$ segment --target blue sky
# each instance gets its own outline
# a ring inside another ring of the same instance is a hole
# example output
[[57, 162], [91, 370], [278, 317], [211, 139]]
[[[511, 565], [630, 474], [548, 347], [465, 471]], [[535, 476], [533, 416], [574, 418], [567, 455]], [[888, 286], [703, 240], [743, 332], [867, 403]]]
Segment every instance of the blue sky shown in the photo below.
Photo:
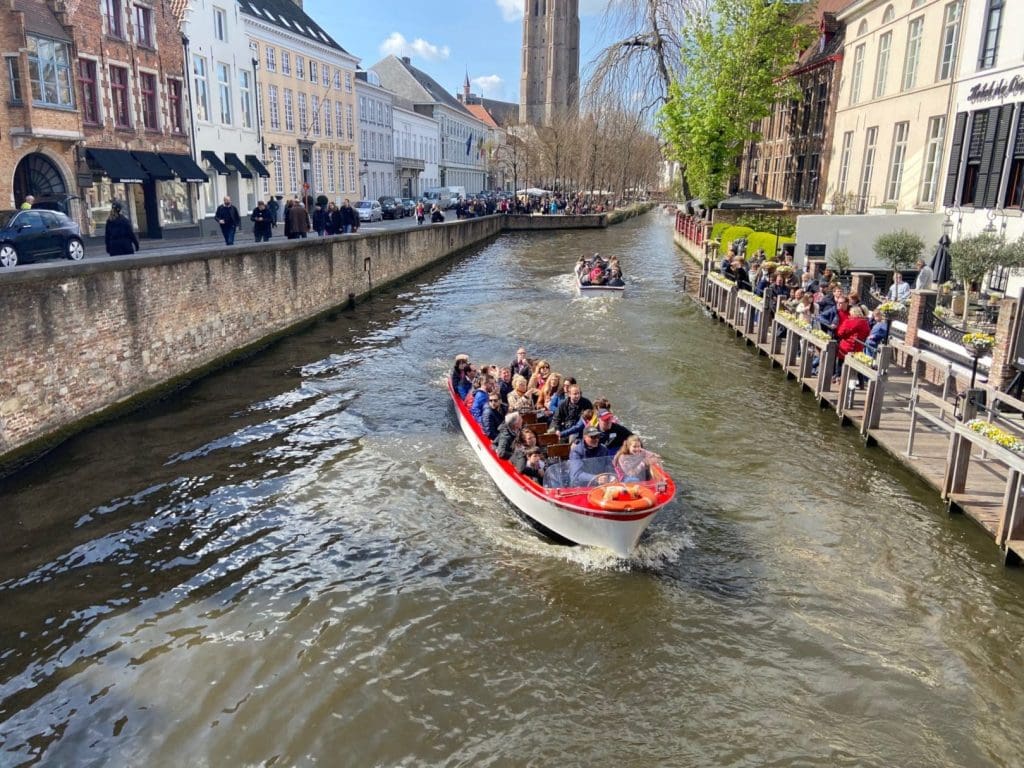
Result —
[[[348, 51], [359, 58], [363, 67], [369, 67], [388, 54], [409, 55], [414, 65], [432, 76], [451, 92], [460, 92], [468, 69], [473, 92], [492, 98], [518, 103], [524, 0], [400, 0], [388, 4], [359, 0], [304, 0], [304, 10]], [[581, 44], [581, 71], [596, 54], [601, 18], [607, 0], [580, 0]]]

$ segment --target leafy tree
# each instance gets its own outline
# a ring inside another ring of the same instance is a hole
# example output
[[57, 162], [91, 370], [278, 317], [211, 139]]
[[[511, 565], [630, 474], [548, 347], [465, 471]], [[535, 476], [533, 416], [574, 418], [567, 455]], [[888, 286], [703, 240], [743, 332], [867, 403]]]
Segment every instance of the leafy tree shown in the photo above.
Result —
[[833, 251], [828, 260], [829, 265], [840, 275], [844, 274], [852, 267], [852, 260], [846, 247], [839, 247]]
[[[949, 248], [951, 271], [964, 283], [965, 295], [969, 293], [972, 284], [980, 283], [991, 270], [998, 266], [1018, 266], [1024, 263], [1024, 238], [1010, 243], [1005, 243], [1001, 238], [994, 234], [982, 232], [978, 234], [966, 236], [952, 243]], [[965, 299], [963, 319], [966, 325], [968, 303]]]
[[894, 272], [909, 268], [924, 251], [925, 244], [922, 238], [916, 234], [905, 230], [900, 230], [879, 235], [873, 243], [873, 248], [879, 259], [889, 265]]
[[799, 97], [794, 81], [783, 76], [793, 64], [795, 52], [802, 50], [815, 34], [812, 28], [794, 21], [801, 7], [775, 0], [710, 0], [705, 10], [689, 11], [681, 46], [682, 76], [669, 87], [669, 98], [661, 110], [659, 126], [669, 146], [669, 155], [683, 165], [690, 190], [710, 208], [723, 199], [728, 179], [734, 172], [745, 141], [759, 138], [755, 124], [769, 114], [776, 99]]

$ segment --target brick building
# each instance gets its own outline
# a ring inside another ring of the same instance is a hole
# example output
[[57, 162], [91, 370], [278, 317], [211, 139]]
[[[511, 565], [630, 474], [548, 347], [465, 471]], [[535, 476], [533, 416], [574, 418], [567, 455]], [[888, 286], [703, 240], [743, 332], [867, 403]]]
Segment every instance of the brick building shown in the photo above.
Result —
[[777, 101], [773, 105], [771, 114], [760, 122], [761, 141], [748, 143], [741, 164], [740, 182], [742, 187], [780, 201], [793, 208], [821, 209], [827, 191], [825, 182], [831, 157], [832, 133], [841, 68], [844, 32], [843, 25], [836, 20], [835, 12], [850, 0], [823, 0], [815, 8], [819, 37], [801, 56], [789, 75], [802, 97]]
[[142, 237], [195, 233], [195, 207], [198, 194], [197, 186], [207, 178], [190, 158], [190, 123], [181, 36], [168, 0], [102, 0], [99, 14], [95, 5], [72, 0], [65, 5], [75, 38], [76, 103], [86, 144], [79, 153], [77, 169], [86, 230], [91, 233], [101, 232], [114, 200], [125, 203], [125, 211]]

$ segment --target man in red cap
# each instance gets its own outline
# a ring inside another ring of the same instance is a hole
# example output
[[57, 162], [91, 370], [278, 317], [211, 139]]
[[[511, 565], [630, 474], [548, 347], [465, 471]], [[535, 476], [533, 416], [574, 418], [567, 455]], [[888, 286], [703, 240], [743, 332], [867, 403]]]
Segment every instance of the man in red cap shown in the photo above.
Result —
[[610, 410], [600, 409], [598, 412], [598, 427], [601, 432], [601, 443], [613, 453], [617, 452], [627, 438], [633, 434], [629, 429], [616, 421], [614, 415]]

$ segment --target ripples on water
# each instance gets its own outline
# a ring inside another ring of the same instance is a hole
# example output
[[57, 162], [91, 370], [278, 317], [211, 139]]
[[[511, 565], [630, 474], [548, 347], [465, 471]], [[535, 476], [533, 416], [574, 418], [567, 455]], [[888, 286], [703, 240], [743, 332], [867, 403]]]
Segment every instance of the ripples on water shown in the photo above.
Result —
[[[736, 765], [978, 766], [1020, 763], [1021, 576], [997, 565], [991, 543], [966, 524], [947, 521], [933, 495], [878, 451], [869, 451], [680, 293], [684, 268], [664, 219], [652, 215], [599, 234], [508, 235], [139, 412], [75, 438], [0, 488], [8, 534], [0, 544], [0, 764], [105, 765]], [[623, 419], [661, 453], [681, 489], [629, 561], [540, 539], [503, 500], [460, 435], [443, 386], [451, 358], [463, 349], [480, 361], [504, 362], [520, 343], [580, 378], [588, 395], [608, 395]], [[577, 297], [568, 273], [577, 254], [622, 253], [631, 285], [623, 297]]]

